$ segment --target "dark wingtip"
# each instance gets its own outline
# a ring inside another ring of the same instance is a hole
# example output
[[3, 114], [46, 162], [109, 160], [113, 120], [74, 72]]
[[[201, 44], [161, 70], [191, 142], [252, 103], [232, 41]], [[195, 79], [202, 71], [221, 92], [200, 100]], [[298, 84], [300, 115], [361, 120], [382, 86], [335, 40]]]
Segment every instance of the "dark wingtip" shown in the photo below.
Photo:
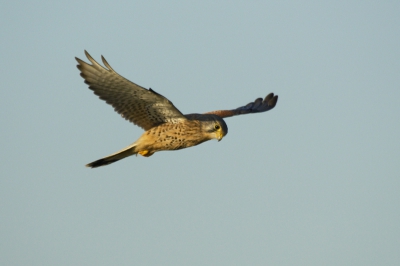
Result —
[[270, 93], [265, 97], [264, 102], [268, 102], [274, 97], [274, 93]]
[[278, 95], [275, 95], [273, 98], [268, 101], [268, 104], [271, 106], [275, 107], [277, 103], [278, 99]]

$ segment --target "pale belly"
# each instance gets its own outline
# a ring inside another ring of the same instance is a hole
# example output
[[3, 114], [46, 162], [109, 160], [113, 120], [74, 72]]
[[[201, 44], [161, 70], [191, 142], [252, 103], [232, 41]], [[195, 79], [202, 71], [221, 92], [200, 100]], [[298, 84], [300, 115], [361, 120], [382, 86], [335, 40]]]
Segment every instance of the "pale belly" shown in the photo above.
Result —
[[199, 144], [210, 139], [204, 137], [201, 133], [199, 124], [194, 122], [189, 123], [184, 125], [178, 124], [164, 124], [154, 128], [147, 131], [138, 139], [137, 144], [137, 149], [139, 150], [139, 154], [141, 154], [145, 156], [149, 156], [155, 152], [159, 151], [168, 150], [177, 150], [194, 146]]

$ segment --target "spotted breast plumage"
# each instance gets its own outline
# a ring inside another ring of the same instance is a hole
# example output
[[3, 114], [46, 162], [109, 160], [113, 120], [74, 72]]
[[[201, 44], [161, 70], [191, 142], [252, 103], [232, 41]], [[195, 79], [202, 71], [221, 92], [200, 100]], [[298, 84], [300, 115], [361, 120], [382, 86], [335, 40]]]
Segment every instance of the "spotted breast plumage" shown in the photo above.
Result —
[[126, 79], [113, 70], [103, 56], [102, 59], [105, 68], [98, 63], [85, 51], [86, 57], [93, 64], [89, 64], [76, 57], [81, 75], [94, 93], [113, 107], [122, 117], [146, 130], [139, 139], [127, 147], [115, 153], [86, 165], [92, 168], [110, 164], [126, 157], [137, 154], [148, 157], [158, 151], [171, 150], [176, 150], [194, 146], [206, 141], [213, 139], [221, 140], [228, 132], [228, 128], [223, 118], [243, 114], [265, 112], [275, 107], [279, 96], [269, 93], [264, 99], [258, 98], [246, 105], [235, 109], [214, 111], [203, 114], [190, 114], [184, 115], [165, 97], [151, 89], [146, 89]]

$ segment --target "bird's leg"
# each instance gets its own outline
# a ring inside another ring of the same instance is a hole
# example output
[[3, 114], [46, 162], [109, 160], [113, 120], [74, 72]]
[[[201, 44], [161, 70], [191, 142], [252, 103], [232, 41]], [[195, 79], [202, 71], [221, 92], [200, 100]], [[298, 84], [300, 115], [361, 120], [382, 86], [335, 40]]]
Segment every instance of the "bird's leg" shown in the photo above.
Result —
[[138, 153], [143, 156], [146, 157], [151, 157], [149, 156], [153, 155], [153, 153], [147, 150], [142, 150], [144, 151], [139, 151]]

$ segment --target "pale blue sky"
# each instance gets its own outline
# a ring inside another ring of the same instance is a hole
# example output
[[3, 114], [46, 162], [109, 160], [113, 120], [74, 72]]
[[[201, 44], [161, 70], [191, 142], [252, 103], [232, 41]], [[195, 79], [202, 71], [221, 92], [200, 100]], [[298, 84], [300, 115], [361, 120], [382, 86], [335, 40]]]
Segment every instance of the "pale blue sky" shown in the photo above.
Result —
[[[3, 1], [0, 20], [1, 55], [0, 108], [2, 147], [1, 151], [0, 208], [0, 265], [400, 265], [400, 104], [400, 2], [396, 1], [219, 1], [77, 1], [53, 2], [39, 1]], [[127, 146], [142, 134], [142, 130], [123, 119], [88, 90], [76, 68], [75, 56], [84, 59], [84, 48], [98, 61], [103, 54], [118, 73], [145, 87], [150, 87], [167, 97], [184, 113], [200, 112], [237, 107], [273, 91], [280, 96], [277, 107], [267, 113], [228, 118], [229, 133], [221, 142], [211, 141], [196, 147], [174, 152], [160, 152], [149, 158], [131, 157], [102, 168], [88, 169], [84, 165]]]

